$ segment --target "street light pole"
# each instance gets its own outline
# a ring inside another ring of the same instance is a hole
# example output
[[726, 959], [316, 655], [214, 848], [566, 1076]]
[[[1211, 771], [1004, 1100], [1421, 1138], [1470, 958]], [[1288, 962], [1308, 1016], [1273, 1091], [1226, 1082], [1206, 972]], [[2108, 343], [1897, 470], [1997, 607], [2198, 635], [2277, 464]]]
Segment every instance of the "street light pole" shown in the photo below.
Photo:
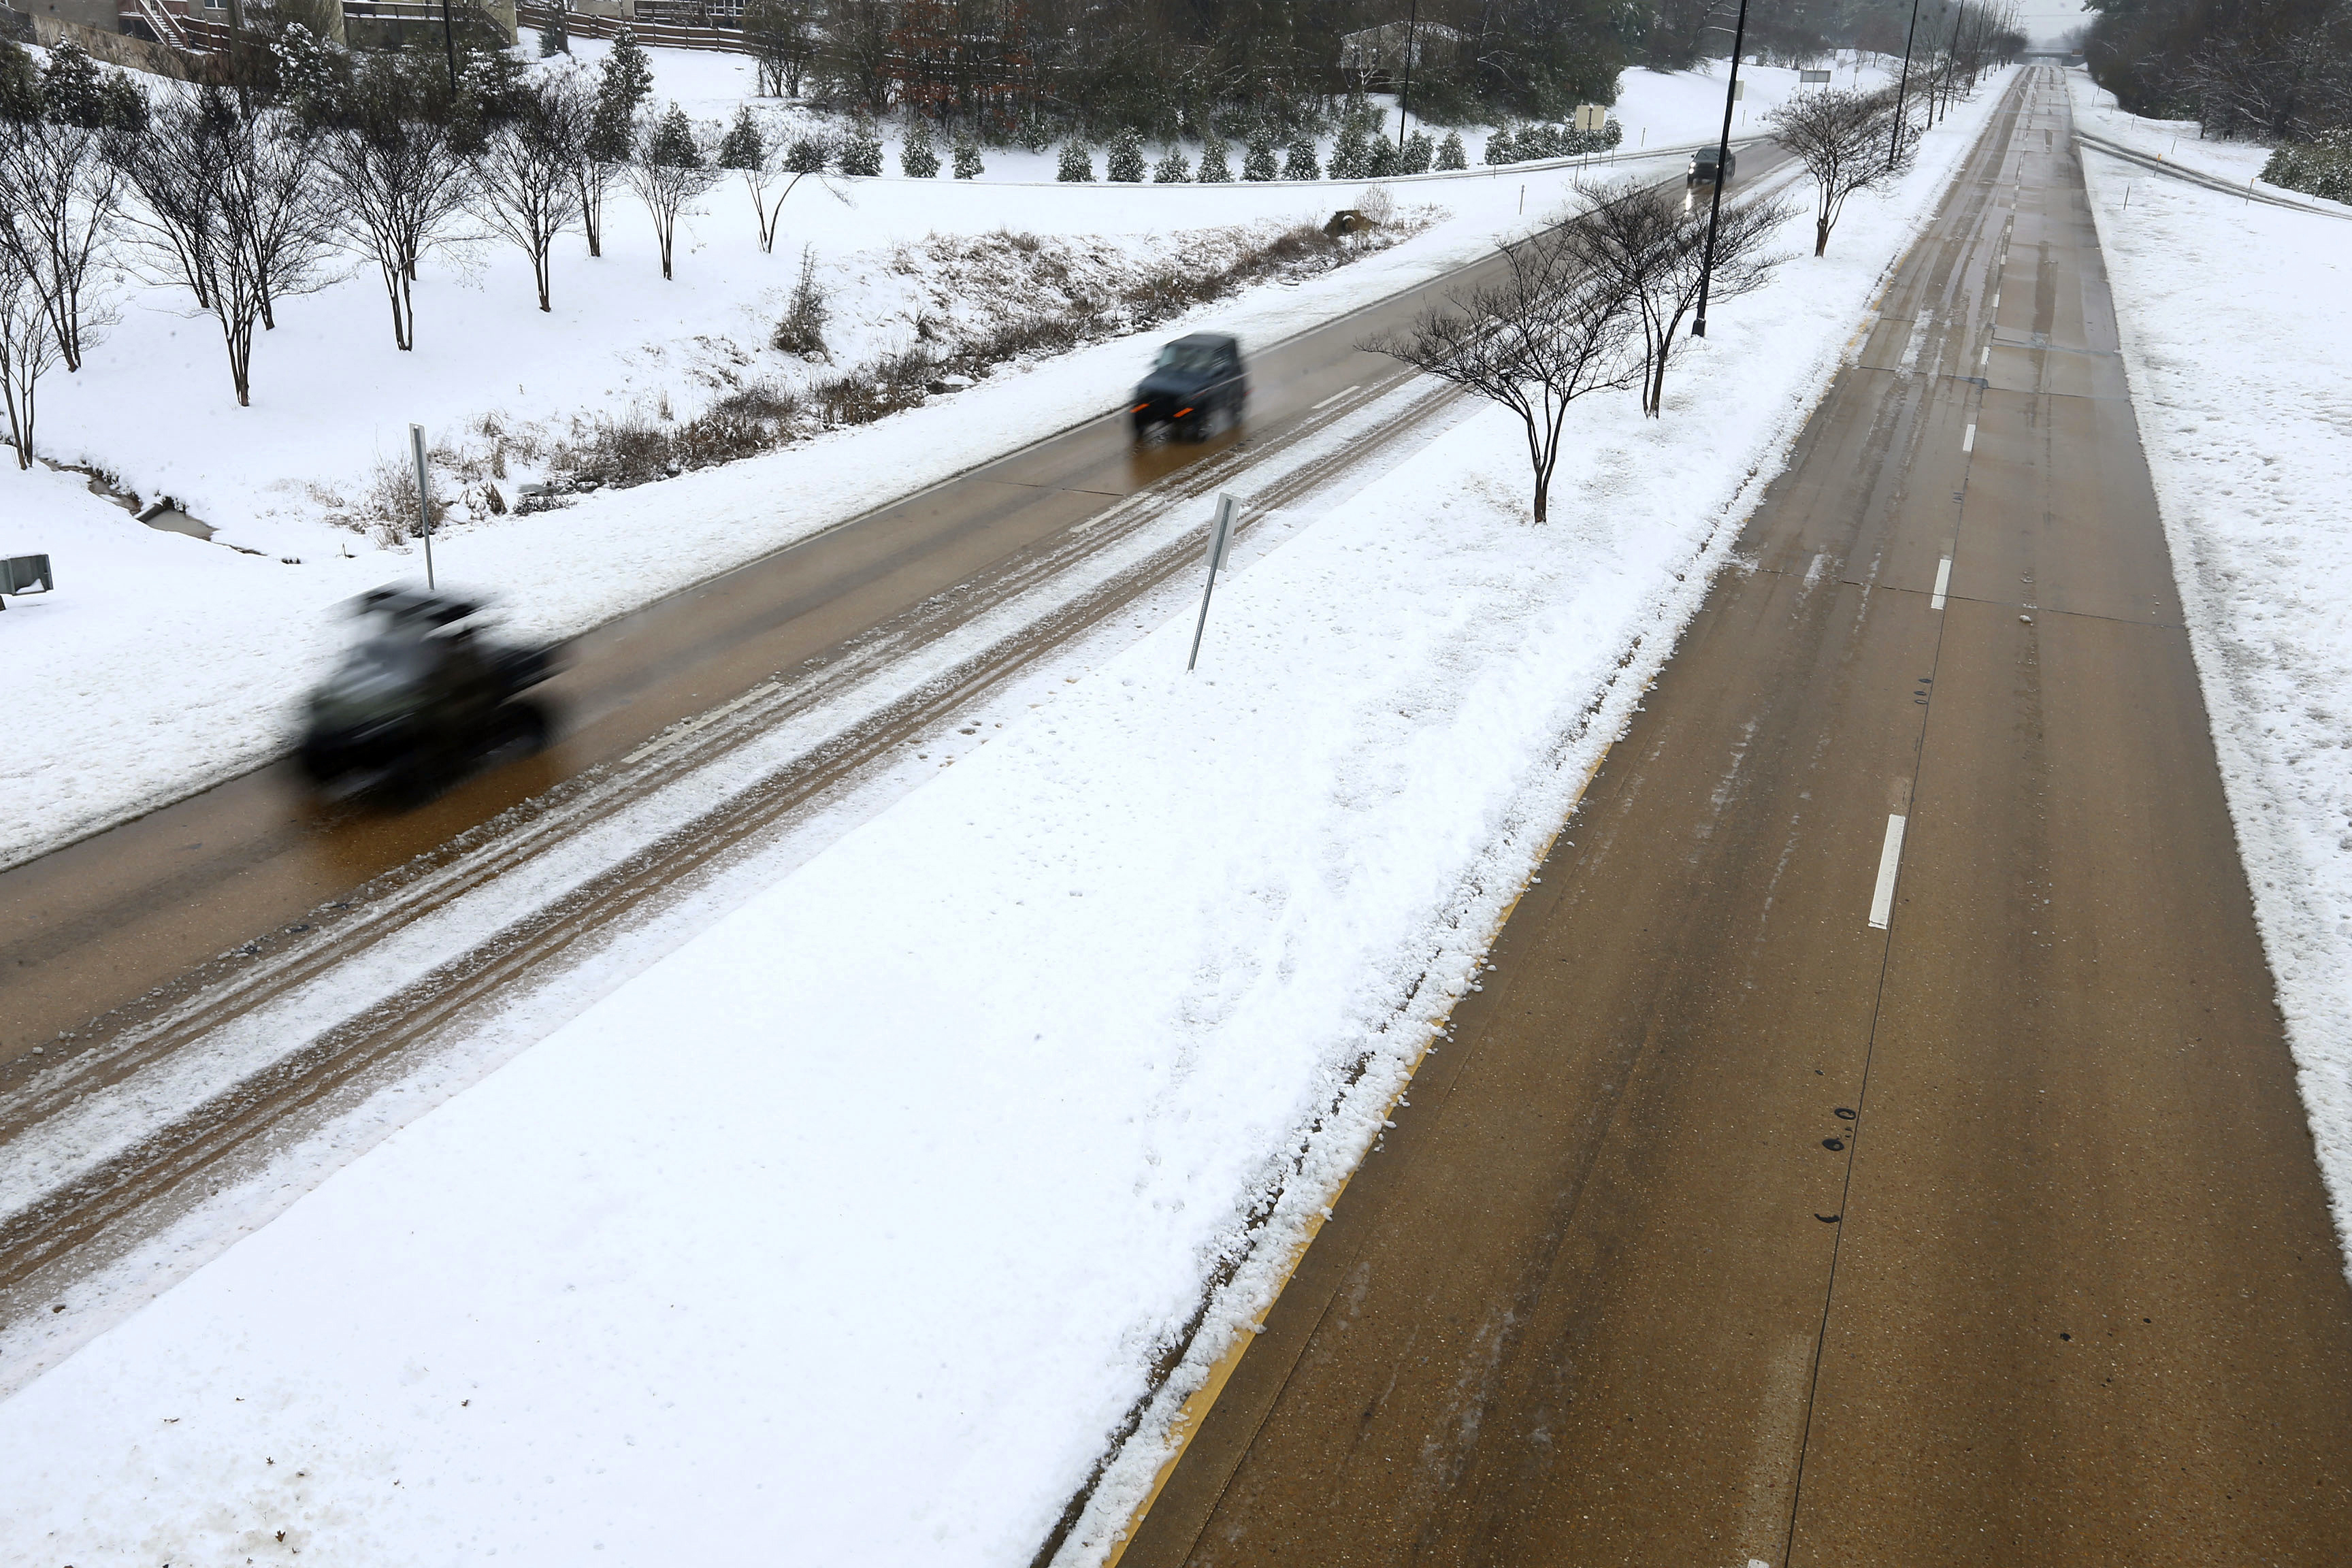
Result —
[[1726, 106], [1719, 144], [1696, 313], [1691, 336], [1705, 337], [1711, 271], [1728, 153], [1728, 141], [1738, 88], [1738, 73], [1743, 49], [1747, 0], [1740, 0], [1730, 61], [1730, 75], [1727, 89]]
[[1417, 32], [1417, 0], [1413, 0], [1409, 11], [1408, 35], [1405, 46], [1402, 79], [1400, 96], [1400, 124], [1397, 147], [1402, 151], [1405, 143], [1408, 121], [1408, 107], [1412, 70], [1415, 53], [1414, 44]]
[[454, 99], [457, 91], [457, 64], [454, 43], [454, 35], [451, 10], [451, 0], [442, 0], [441, 7], [443, 16], [445, 38], [451, 90]]
[[1905, 125], [1904, 111], [1905, 90], [1907, 87], [1907, 71], [1918, 16], [1919, 0], [1915, 0], [1908, 29], [1901, 75], [1898, 83], [1898, 95], [1889, 156], [1889, 169], [1893, 168], [1899, 156], [1901, 134]]

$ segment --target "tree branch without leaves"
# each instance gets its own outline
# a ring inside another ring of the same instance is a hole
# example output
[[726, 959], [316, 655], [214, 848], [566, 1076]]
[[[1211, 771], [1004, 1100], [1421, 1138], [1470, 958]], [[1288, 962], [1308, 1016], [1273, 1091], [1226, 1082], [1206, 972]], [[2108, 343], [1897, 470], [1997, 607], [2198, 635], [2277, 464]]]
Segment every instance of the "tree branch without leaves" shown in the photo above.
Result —
[[0, 402], [5, 402], [10, 443], [19, 469], [32, 467], [37, 389], [38, 379], [62, 357], [51, 311], [38, 279], [12, 249], [0, 246]]
[[[1562, 233], [1581, 265], [1627, 296], [1641, 322], [1644, 347], [1643, 411], [1653, 417], [1661, 415], [1666, 372], [1687, 341], [1680, 329], [1695, 307], [1706, 264], [1707, 213], [1661, 190], [1628, 182], [1591, 191], [1594, 206]], [[1786, 258], [1767, 249], [1772, 236], [1790, 215], [1790, 207], [1778, 200], [1750, 199], [1726, 204], [1717, 222], [1708, 292], [1712, 305], [1759, 289]]]
[[1361, 345], [1513, 410], [1522, 424], [1532, 476], [1532, 516], [1538, 524], [1547, 521], [1550, 481], [1559, 456], [1561, 426], [1571, 401], [1590, 392], [1631, 384], [1640, 374], [1640, 362], [1629, 351], [1635, 326], [1630, 300], [1607, 278], [1594, 276], [1580, 266], [1569, 235], [1584, 220], [1578, 218], [1507, 248], [1501, 256], [1502, 277], [1454, 298], [1449, 308], [1430, 311], [1402, 331], [1380, 335]]
[[589, 104], [574, 79], [554, 78], [527, 87], [509, 117], [494, 127], [474, 162], [474, 194], [478, 216], [525, 251], [532, 264], [540, 310], [551, 311], [551, 249], [555, 236], [582, 217], [582, 201], [575, 165]]
[[0, 138], [0, 248], [10, 252], [49, 312], [58, 352], [68, 371], [79, 371], [89, 331], [113, 320], [93, 288], [106, 274], [101, 260], [118, 225], [122, 195], [121, 175], [105, 153], [102, 131], [54, 119], [9, 121]]
[[1811, 176], [1816, 187], [1816, 257], [1822, 255], [1847, 199], [1857, 191], [1885, 186], [1912, 165], [1919, 133], [1906, 116], [1898, 132], [1895, 97], [1885, 91], [1825, 89], [1796, 93], [1767, 117], [1775, 138]]

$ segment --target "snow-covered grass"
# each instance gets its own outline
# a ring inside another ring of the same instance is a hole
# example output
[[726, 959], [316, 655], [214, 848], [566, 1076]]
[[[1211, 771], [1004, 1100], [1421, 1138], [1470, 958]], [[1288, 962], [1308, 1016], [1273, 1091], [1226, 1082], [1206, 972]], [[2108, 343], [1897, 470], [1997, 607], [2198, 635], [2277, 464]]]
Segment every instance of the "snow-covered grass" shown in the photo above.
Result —
[[[1768, 292], [1723, 310], [1647, 422], [1628, 393], [1577, 405], [1549, 527], [1528, 526], [1519, 437], [1507, 416], [1479, 413], [1354, 493], [1329, 495], [1220, 590], [1198, 676], [1181, 672], [1192, 621], [1174, 594], [1130, 646], [1041, 673], [994, 739], [741, 903], [703, 910], [704, 930], [655, 962], [610, 951], [558, 984], [595, 999], [541, 1043], [375, 1146], [0, 1407], [0, 1558], [97, 1564], [156, 1561], [353, 1562], [1021, 1563], [1131, 1412], [1221, 1259], [1241, 1260], [1161, 1400], [1177, 1400], [1267, 1302], [1274, 1260], [1370, 1138], [1601, 748], [1622, 723], [2002, 83], [1938, 129], [1901, 189], [1851, 209], [1830, 258], [1795, 259]], [[1112, 1466], [1070, 1556], [1094, 1562], [1161, 1458], [1164, 1403]]]
[[[2273, 149], [2252, 142], [2205, 138], [2197, 121], [2168, 121], [2134, 114], [2121, 108], [2116, 95], [2093, 84], [2084, 69], [2075, 68], [2066, 70], [2079, 128], [2195, 172], [2243, 186], [2255, 180]], [[2133, 170], [2132, 180], [2160, 178], [2143, 170]]]
[[[2114, 292], [2142, 437], [2154, 476], [2242, 855], [2340, 1234], [2352, 1237], [2352, 532], [2346, 528], [2345, 474], [2352, 426], [2352, 222], [2271, 206], [2157, 176], [2086, 149], [2083, 157]], [[2142, 122], [2106, 132], [2148, 150], [2163, 127]], [[2078, 108], [2106, 96], [2070, 71]]]
[[[1181, 248], [1213, 249], [1239, 228], [1314, 222], [1364, 195], [1361, 184], [1134, 186], [1007, 184], [993, 164], [988, 180], [849, 180], [839, 203], [809, 181], [791, 197], [773, 254], [759, 251], [746, 191], [722, 184], [681, 222], [676, 282], [660, 279], [650, 222], [625, 192], [608, 205], [604, 258], [591, 261], [575, 235], [558, 244], [551, 313], [538, 312], [527, 264], [513, 247], [477, 243], [428, 258], [417, 282], [418, 348], [396, 352], [372, 269], [285, 303], [255, 351], [253, 406], [236, 406], [216, 329], [170, 289], [134, 284], [85, 372], [44, 383], [39, 451], [99, 469], [143, 498], [171, 496], [219, 532], [206, 559], [92, 498], [0, 471], [0, 551], [47, 551], [58, 563], [59, 592], [6, 622], [17, 730], [0, 763], [0, 866], [17, 861], [252, 767], [284, 747], [294, 704], [344, 634], [330, 607], [363, 588], [419, 572], [421, 561], [365, 521], [362, 494], [404, 454], [411, 420], [445, 446], [484, 447], [486, 425], [550, 437], [613, 418], [687, 419], [737, 387], [764, 382], [790, 387], [915, 341], [918, 312], [939, 310], [940, 268], [923, 265], [929, 236], [966, 242], [1003, 228], [1050, 237], [1107, 288]], [[1118, 342], [1026, 367], [877, 426], [550, 513], [457, 523], [436, 554], [444, 575], [504, 604], [520, 635], [565, 636], [1112, 405], [1133, 381], [1144, 348]], [[1399, 202], [1426, 211], [1427, 228], [1389, 251], [1300, 287], [1264, 286], [1194, 314], [1254, 343], [1279, 338], [1458, 267], [1558, 205], [1584, 171], [1568, 166], [1395, 181]], [[1628, 72], [1620, 107], [1633, 142], [1698, 140], [1717, 128], [1720, 79]], [[725, 54], [656, 49], [656, 92], [716, 121], [751, 91], [750, 61]], [[831, 300], [834, 366], [816, 366], [769, 346], [805, 246], [814, 246]], [[1745, 110], [1756, 116], [1793, 89], [1795, 72], [1755, 69]], [[988, 421], [954, 411], [976, 395], [991, 400]]]

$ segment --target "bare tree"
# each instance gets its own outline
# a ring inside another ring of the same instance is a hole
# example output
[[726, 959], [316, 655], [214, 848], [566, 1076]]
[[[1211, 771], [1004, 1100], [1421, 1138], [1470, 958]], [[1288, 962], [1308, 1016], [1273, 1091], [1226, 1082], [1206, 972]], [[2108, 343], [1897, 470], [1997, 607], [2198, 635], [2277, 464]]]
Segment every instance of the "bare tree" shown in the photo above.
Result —
[[583, 216], [576, 165], [587, 100], [558, 79], [526, 86], [511, 115], [491, 130], [485, 146], [475, 158], [473, 188], [477, 214], [494, 229], [525, 250], [531, 259], [541, 310], [551, 310], [550, 251], [555, 236]]
[[450, 220], [465, 209], [469, 194], [468, 164], [454, 144], [448, 123], [415, 111], [394, 72], [381, 71], [356, 94], [351, 121], [324, 133], [320, 163], [339, 232], [352, 249], [376, 261], [386, 289], [399, 351], [415, 347], [414, 283], [422, 252], [445, 239]]
[[1895, 100], [1884, 91], [1830, 89], [1795, 94], [1767, 116], [1775, 138], [1816, 182], [1816, 257], [1822, 255], [1847, 199], [1857, 191], [1885, 186], [1908, 168], [1916, 153], [1917, 132], [1906, 118], [1898, 127]]
[[662, 115], [651, 121], [640, 132], [625, 177], [646, 205], [656, 224], [664, 279], [672, 279], [675, 229], [678, 216], [688, 203], [711, 188], [726, 172], [712, 165], [702, 139], [684, 112], [674, 101]]
[[1580, 265], [1626, 295], [1640, 322], [1643, 343], [1643, 410], [1652, 417], [1661, 415], [1665, 374], [1684, 342], [1681, 327], [1696, 305], [1704, 275], [1711, 305], [1762, 288], [1785, 257], [1767, 250], [1773, 235], [1792, 211], [1780, 201], [1753, 199], [1725, 204], [1717, 222], [1711, 273], [1706, 256], [1707, 220], [1704, 207], [1690, 209], [1665, 191], [1630, 181], [1589, 192], [1594, 205], [1560, 232]]
[[0, 402], [5, 402], [9, 439], [19, 470], [32, 467], [37, 390], [39, 378], [63, 356], [49, 303], [37, 277], [13, 248], [0, 247]]
[[803, 79], [816, 52], [816, 32], [807, 0], [753, 0], [744, 10], [742, 26], [756, 62], [759, 97], [799, 98]]
[[1682, 205], [1654, 187], [1631, 179], [1582, 191], [1591, 205], [1577, 222], [1561, 227], [1562, 237], [1580, 266], [1628, 300], [1643, 338], [1643, 409], [1650, 411], [1650, 385], [1661, 360], [1670, 354], [1669, 331], [1664, 316], [1673, 293], [1664, 281], [1675, 270], [1691, 223]]
[[141, 199], [130, 218], [163, 274], [186, 285], [222, 330], [238, 403], [250, 404], [250, 364], [255, 327], [269, 321], [272, 299], [308, 290], [324, 282], [320, 264], [331, 243], [331, 226], [317, 186], [314, 140], [298, 125], [266, 110], [249, 110], [222, 88], [208, 86], [191, 93], [168, 95], [156, 106], [148, 133], [124, 142], [118, 154], [126, 177]]
[[1579, 265], [1576, 247], [1565, 236], [1579, 219], [1510, 247], [1501, 254], [1502, 277], [1453, 297], [1448, 307], [1430, 310], [1403, 331], [1381, 335], [1360, 345], [1511, 409], [1522, 424], [1532, 476], [1532, 515], [1537, 523], [1547, 521], [1549, 485], [1559, 456], [1561, 427], [1570, 402], [1589, 392], [1632, 384], [1641, 374], [1641, 363], [1629, 350], [1634, 328], [1631, 301], [1608, 278], [1596, 276]]
[[106, 153], [103, 131], [55, 118], [12, 122], [0, 139], [0, 250], [11, 254], [50, 315], [58, 353], [68, 372], [79, 371], [89, 331], [113, 320], [100, 292], [108, 271], [103, 260], [118, 226], [122, 198], [121, 175]]

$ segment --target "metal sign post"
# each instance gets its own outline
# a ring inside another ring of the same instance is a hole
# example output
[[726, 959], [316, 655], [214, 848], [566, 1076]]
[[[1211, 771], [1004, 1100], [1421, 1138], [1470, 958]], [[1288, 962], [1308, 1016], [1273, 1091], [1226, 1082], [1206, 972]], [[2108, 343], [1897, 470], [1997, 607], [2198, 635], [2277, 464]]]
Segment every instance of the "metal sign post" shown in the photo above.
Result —
[[412, 423], [409, 427], [419, 503], [420, 527], [424, 540], [428, 591], [436, 589], [431, 540], [432, 534], [428, 468], [422, 425]]
[[1202, 601], [1187, 664], [1188, 673], [1194, 668], [1217, 573], [1223, 567], [1237, 516], [1237, 501], [1229, 494], [1220, 494], [1216, 512], [1210, 530], [1207, 552], [1208, 569]]

